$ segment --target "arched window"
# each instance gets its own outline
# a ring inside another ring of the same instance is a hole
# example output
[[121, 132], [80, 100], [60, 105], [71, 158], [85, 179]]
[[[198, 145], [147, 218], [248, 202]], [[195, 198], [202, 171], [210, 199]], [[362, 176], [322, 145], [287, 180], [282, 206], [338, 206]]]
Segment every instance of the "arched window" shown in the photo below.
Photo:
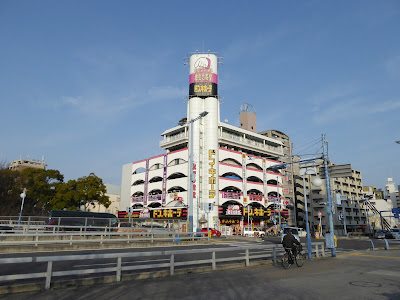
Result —
[[226, 192], [241, 193], [241, 190], [238, 188], [233, 186], [230, 186], [226, 187], [220, 191]]
[[260, 177], [253, 176], [251, 176], [247, 178], [247, 181], [250, 182], [254, 182], [263, 183], [262, 179], [258, 178]]
[[158, 177], [154, 177], [149, 180], [149, 183], [158, 182], [159, 182], [163, 180], [162, 177], [156, 176]]
[[155, 189], [153, 190], [152, 190], [147, 194], [151, 195], [155, 195], [162, 194], [162, 191], [159, 189]]
[[173, 166], [186, 163], [188, 162], [181, 158], [175, 158], [177, 159], [173, 159], [168, 165], [169, 166]]
[[179, 178], [188, 177], [186, 176], [182, 173], [175, 173], [171, 174], [168, 178], [169, 179], [175, 179]]
[[268, 193], [268, 197], [278, 197], [278, 195], [276, 191], [272, 191]]
[[251, 189], [247, 191], [247, 194], [256, 195], [263, 195], [262, 191], [261, 191], [257, 189]]
[[169, 190], [168, 188], [168, 193], [173, 193], [186, 191], [185, 189], [179, 186], [175, 186], [171, 187]]
[[229, 158], [222, 160], [221, 163], [229, 164], [231, 165], [238, 166], [242, 166], [242, 164], [236, 160], [231, 158]]
[[134, 174], [138, 174], [146, 172], [146, 169], [142, 167], [138, 168], [132, 173]]
[[271, 179], [267, 181], [267, 184], [274, 185], [276, 186], [277, 184], [277, 180]]
[[139, 184], [144, 184], [144, 180], [139, 179], [141, 180], [136, 180], [132, 185], [132, 186], [141, 185]]
[[242, 180], [242, 178], [237, 174], [232, 172], [228, 172], [224, 174], [221, 177], [233, 179]]
[[263, 170], [261, 169], [263, 168], [258, 165], [254, 163], [249, 163], [248, 165], [247, 163], [247, 168], [257, 170]]
[[163, 168], [163, 165], [161, 163], [157, 163], [153, 165], [149, 168], [150, 171], [159, 169]]

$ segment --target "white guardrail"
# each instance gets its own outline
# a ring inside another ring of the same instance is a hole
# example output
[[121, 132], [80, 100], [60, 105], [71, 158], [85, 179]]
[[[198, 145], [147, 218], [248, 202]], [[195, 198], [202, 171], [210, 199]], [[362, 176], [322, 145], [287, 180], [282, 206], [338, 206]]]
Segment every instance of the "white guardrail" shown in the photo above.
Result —
[[19, 232], [0, 234], [0, 247], [7, 246], [33, 245], [37, 247], [38, 245], [61, 244], [70, 244], [68, 245], [91, 243], [99, 243], [100, 245], [104, 243], [132, 243], [137, 242], [141, 243], [146, 242], [152, 243], [159, 242], [179, 242], [184, 240], [191, 241], [208, 240], [208, 236], [204, 233], [187, 233], [162, 230], [161, 231], [149, 230], [127, 232], [99, 231], [73, 231], [67, 232], [39, 231], [35, 231], [28, 233]]
[[[22, 274], [13, 274], [0, 276], [0, 282], [28, 279], [45, 278], [45, 289], [51, 288], [51, 282], [53, 277], [102, 273], [115, 273], [117, 283], [121, 281], [122, 271], [142, 270], [160, 268], [169, 268], [170, 276], [174, 275], [175, 267], [184, 267], [196, 265], [211, 265], [212, 270], [216, 270], [217, 264], [223, 262], [244, 261], [246, 267], [250, 265], [250, 260], [259, 258], [272, 259], [275, 265], [277, 264], [278, 256], [285, 252], [281, 245], [259, 245], [257, 246], [245, 246], [228, 248], [226, 247], [221, 248], [205, 249], [175, 250], [140, 252], [94, 254], [86, 255], [45, 256], [31, 257], [5, 258], [0, 258], [0, 264], [8, 270], [12, 268], [7, 268], [6, 264], [35, 263], [47, 263], [47, 268], [45, 272]], [[116, 259], [115, 267], [98, 268], [94, 268], [75, 270], [53, 271], [53, 262], [85, 260], [86, 261], [95, 259]], [[123, 258], [146, 257], [151, 256], [168, 256], [170, 261], [165, 263], [133, 265], [122, 266]], [[191, 254], [189, 258], [193, 257], [193, 254], [199, 254], [203, 253], [210, 254], [210, 258], [185, 261], [174, 261], [177, 255]], [[323, 242], [312, 243], [314, 247], [313, 255], [317, 257], [325, 255]], [[238, 251], [239, 250], [245, 250], [244, 255], [217, 258], [217, 253]], [[250, 250], [261, 250], [265, 250], [265, 253], [251, 253]]]

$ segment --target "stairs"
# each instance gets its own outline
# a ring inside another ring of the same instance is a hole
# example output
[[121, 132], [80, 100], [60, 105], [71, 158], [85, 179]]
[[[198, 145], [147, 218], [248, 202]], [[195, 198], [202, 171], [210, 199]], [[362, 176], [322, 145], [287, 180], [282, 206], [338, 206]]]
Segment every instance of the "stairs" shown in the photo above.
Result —
[[[391, 227], [388, 221], [382, 215], [382, 224], [383, 228], [382, 229], [390, 230], [391, 228]], [[374, 215], [378, 214], [379, 215], [380, 213], [372, 203], [368, 202], [367, 203], [368, 209], [372, 211]]]

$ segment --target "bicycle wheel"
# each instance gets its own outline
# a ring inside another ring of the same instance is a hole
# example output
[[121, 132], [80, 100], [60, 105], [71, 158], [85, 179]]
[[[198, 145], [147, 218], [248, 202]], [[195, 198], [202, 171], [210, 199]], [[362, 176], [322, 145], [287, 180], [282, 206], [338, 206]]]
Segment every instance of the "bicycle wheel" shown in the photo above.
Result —
[[288, 253], [285, 253], [282, 258], [282, 264], [285, 269], [291, 268], [290, 267], [291, 265], [289, 261]]
[[304, 263], [305, 259], [303, 254], [302, 253], [298, 253], [296, 256], [296, 264], [298, 267], [302, 267]]

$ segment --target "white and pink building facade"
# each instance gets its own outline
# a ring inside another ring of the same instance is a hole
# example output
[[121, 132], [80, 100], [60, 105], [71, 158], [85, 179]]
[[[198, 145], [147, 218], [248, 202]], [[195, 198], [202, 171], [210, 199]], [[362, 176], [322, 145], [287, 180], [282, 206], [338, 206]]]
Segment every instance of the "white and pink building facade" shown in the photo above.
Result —
[[[206, 212], [211, 208], [209, 215], [210, 227], [245, 225], [249, 221], [257, 225], [271, 224], [270, 213], [278, 205], [283, 216], [287, 213], [285, 206], [290, 204], [283, 198], [282, 175], [269, 169], [273, 165], [279, 163], [279, 159], [283, 154], [283, 145], [281, 141], [225, 123], [220, 121], [220, 101], [218, 97], [218, 59], [216, 55], [208, 53], [200, 54], [191, 55], [189, 61], [189, 99], [187, 103], [187, 120], [193, 120], [206, 110], [207, 115], [194, 122], [174, 127], [163, 132], [160, 147], [165, 150], [164, 154], [124, 165], [122, 169], [121, 198], [120, 211], [132, 206], [137, 210], [145, 209], [162, 211], [161, 215], [186, 218], [186, 213], [181, 214], [183, 208], [186, 212], [191, 202], [190, 191], [193, 191], [193, 217], [194, 231], [199, 227], [206, 227]], [[193, 168], [194, 178], [190, 181], [190, 151], [193, 146]], [[193, 139], [189, 137], [193, 131]]]

